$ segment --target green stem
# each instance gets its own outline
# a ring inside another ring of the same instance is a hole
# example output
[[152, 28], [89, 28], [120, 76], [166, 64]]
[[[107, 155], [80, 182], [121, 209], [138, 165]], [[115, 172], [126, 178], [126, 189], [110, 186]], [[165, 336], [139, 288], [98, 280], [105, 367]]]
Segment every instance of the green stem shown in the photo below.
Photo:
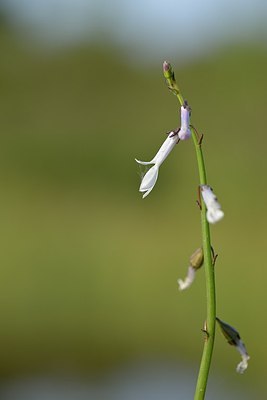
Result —
[[[214, 269], [211, 251], [211, 245], [209, 224], [206, 218], [206, 206], [202, 200], [201, 218], [202, 236], [202, 245], [203, 249], [205, 270], [206, 288], [207, 310], [207, 317], [205, 325], [205, 338], [204, 345], [198, 378], [196, 386], [194, 400], [201, 400], [205, 398], [205, 395], [212, 356], [214, 344], [215, 336], [216, 312], [216, 299], [215, 282]], [[203, 185], [207, 184], [205, 165], [201, 145], [195, 131], [191, 130], [196, 153], [200, 184]], [[169, 63], [163, 72], [170, 89], [176, 96], [181, 106], [184, 104], [184, 100], [176, 83], [174, 74]]]
[[[204, 258], [206, 285], [207, 313], [206, 325], [205, 329], [207, 333], [205, 337], [204, 347], [199, 371], [194, 400], [200, 400], [205, 398], [205, 394], [211, 362], [214, 344], [215, 334], [216, 312], [216, 298], [215, 283], [214, 268], [211, 253], [211, 245], [209, 224], [206, 218], [206, 208], [203, 201], [202, 203], [201, 217], [202, 235], [202, 242]], [[192, 132], [192, 135], [197, 157], [200, 182], [201, 185], [207, 183], [204, 159], [201, 146], [198, 141], [195, 132]]]

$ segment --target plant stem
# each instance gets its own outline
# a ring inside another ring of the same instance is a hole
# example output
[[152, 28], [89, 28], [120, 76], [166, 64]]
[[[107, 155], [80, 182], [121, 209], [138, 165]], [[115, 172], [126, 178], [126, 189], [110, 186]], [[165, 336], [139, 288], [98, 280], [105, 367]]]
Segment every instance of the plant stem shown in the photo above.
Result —
[[[215, 282], [214, 269], [211, 251], [211, 245], [209, 224], [206, 218], [206, 206], [202, 200], [201, 218], [202, 236], [202, 243], [204, 259], [206, 286], [207, 312], [207, 317], [205, 325], [205, 338], [204, 345], [198, 378], [196, 386], [194, 400], [201, 400], [205, 398], [205, 395], [212, 356], [214, 344], [215, 336], [216, 312], [216, 299]], [[200, 141], [195, 131], [191, 128], [193, 141], [196, 153], [200, 184], [203, 185], [207, 184], [205, 164]], [[164, 74], [170, 89], [176, 96], [181, 106], [185, 103], [176, 82], [173, 72], [170, 65], [170, 69], [165, 71]]]
[[[205, 329], [207, 333], [206, 333], [204, 345], [195, 394], [194, 400], [200, 400], [205, 398], [205, 394], [213, 350], [215, 335], [216, 311], [216, 296], [215, 283], [214, 268], [211, 253], [211, 245], [209, 224], [206, 218], [206, 208], [204, 202], [202, 201], [201, 219], [202, 233], [202, 244], [204, 256], [204, 260], [206, 284], [207, 314], [206, 325]], [[195, 132], [192, 132], [192, 135], [197, 157], [200, 182], [201, 185], [207, 183], [206, 176], [204, 159], [201, 146], [198, 141]]]

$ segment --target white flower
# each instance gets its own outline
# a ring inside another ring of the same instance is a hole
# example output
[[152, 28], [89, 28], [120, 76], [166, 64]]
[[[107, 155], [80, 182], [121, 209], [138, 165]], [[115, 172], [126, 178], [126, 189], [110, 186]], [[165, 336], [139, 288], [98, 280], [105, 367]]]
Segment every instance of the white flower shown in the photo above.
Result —
[[160, 165], [161, 165], [178, 142], [179, 140], [172, 130], [169, 134], [167, 138], [162, 145], [155, 156], [151, 161], [147, 162], [142, 161], [135, 159], [137, 163], [144, 165], [154, 164], [154, 166], [147, 171], [143, 178], [140, 186], [139, 191], [143, 193], [143, 198], [145, 198], [152, 190], [157, 180]]
[[147, 162], [142, 161], [135, 159], [139, 164], [148, 165], [155, 164], [151, 169], [149, 169], [143, 178], [140, 186], [139, 191], [143, 193], [143, 198], [145, 198], [152, 190], [157, 180], [160, 166], [167, 157], [176, 144], [181, 140], [186, 140], [191, 136], [190, 123], [190, 108], [185, 100], [183, 107], [181, 105], [181, 127], [170, 132], [169, 133], [167, 138], [164, 142], [155, 156], [151, 161]]
[[216, 196], [213, 192], [212, 188], [210, 186], [206, 185], [200, 185], [200, 188], [203, 200], [207, 208], [207, 218], [208, 222], [213, 224], [217, 222], [223, 218], [224, 214], [225, 213], [221, 210], [221, 206], [219, 203]]
[[181, 126], [179, 131], [178, 134], [180, 140], [185, 140], [189, 138], [190, 138], [191, 134], [190, 125], [190, 108], [187, 103], [186, 101], [182, 107], [181, 105]]

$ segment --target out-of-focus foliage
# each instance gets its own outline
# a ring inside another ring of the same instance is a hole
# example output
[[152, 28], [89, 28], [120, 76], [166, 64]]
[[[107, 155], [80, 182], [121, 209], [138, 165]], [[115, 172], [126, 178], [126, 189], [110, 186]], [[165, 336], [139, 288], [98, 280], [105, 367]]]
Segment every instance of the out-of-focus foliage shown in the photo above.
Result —
[[[150, 159], [165, 138], [165, 132], [180, 124], [176, 98], [169, 93], [162, 77], [161, 60], [150, 69], [133, 69], [127, 65], [110, 49], [81, 48], [72, 51], [49, 54], [31, 52], [18, 45], [10, 36], [0, 32], [0, 167], [1, 197], [0, 206], [1, 256], [0, 309], [1, 375], [65, 365], [95, 372], [122, 361], [145, 355], [160, 354], [179, 359], [187, 357], [198, 363], [202, 347], [201, 328], [205, 318], [204, 270], [198, 271], [196, 281], [188, 292], [179, 294], [176, 279], [185, 275], [190, 254], [200, 245], [199, 211], [195, 203], [198, 183], [194, 150], [192, 142], [180, 143], [161, 168], [157, 185], [147, 199], [142, 200], [138, 190], [140, 179], [134, 158]], [[265, 314], [266, 246], [267, 161], [266, 156], [266, 86], [267, 54], [261, 49], [254, 48], [233, 48], [179, 69], [179, 54], [172, 60], [181, 89], [192, 108], [192, 123], [205, 134], [203, 143], [210, 185], [214, 187], [225, 214], [224, 220], [212, 228], [213, 245], [219, 255], [216, 265], [218, 296], [218, 316], [239, 329], [252, 357], [243, 386], [253, 387], [264, 396], [267, 392], [265, 380], [267, 351], [264, 345], [267, 323]], [[218, 334], [212, 371], [236, 378], [235, 366], [240, 359]]]

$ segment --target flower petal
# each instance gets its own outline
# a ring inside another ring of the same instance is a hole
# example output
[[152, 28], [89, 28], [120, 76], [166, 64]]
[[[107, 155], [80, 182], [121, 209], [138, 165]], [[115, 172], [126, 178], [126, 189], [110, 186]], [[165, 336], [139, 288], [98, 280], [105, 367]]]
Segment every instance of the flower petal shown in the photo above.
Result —
[[144, 194], [143, 197], [144, 198], [150, 193], [154, 186], [156, 182], [158, 177], [158, 173], [159, 169], [157, 165], [154, 165], [153, 167], [149, 169], [143, 178], [139, 189], [140, 192], [148, 192]]
[[207, 210], [207, 218], [208, 222], [213, 224], [219, 221], [224, 217], [224, 213], [221, 209], [211, 208]]
[[152, 187], [144, 193], [142, 197], [143, 199], [149, 195], [149, 194], [152, 190], [154, 186]]
[[147, 165], [154, 164], [152, 161], [148, 162], [142, 161], [135, 159], [136, 162], [142, 165]]

